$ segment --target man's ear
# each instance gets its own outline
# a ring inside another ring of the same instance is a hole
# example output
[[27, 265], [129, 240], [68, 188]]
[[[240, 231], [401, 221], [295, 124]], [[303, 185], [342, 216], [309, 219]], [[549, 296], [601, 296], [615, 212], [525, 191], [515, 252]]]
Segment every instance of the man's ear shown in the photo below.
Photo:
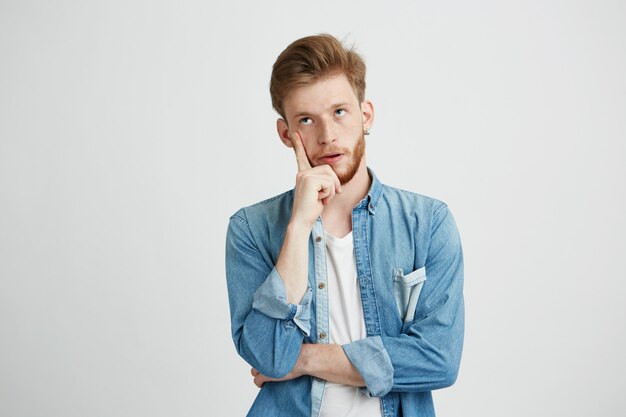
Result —
[[293, 145], [291, 139], [289, 135], [289, 128], [287, 122], [282, 118], [278, 118], [276, 123], [277, 129], [278, 134], [281, 141], [288, 147], [293, 148]]
[[364, 130], [369, 129], [372, 127], [374, 120], [374, 108], [373, 104], [371, 100], [366, 99], [361, 103], [361, 107], [363, 127]]

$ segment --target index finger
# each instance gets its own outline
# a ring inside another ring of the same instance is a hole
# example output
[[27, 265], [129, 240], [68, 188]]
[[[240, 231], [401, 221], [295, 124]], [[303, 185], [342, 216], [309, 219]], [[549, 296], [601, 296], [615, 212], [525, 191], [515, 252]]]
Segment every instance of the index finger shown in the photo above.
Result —
[[292, 142], [296, 156], [298, 167], [298, 172], [301, 172], [312, 167], [309, 162], [303, 145], [302, 140], [298, 132], [294, 132], [292, 136]]

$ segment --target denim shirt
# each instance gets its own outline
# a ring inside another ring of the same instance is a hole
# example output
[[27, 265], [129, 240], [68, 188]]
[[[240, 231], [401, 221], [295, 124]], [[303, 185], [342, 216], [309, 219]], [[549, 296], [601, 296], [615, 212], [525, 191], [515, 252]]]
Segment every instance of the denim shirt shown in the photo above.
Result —
[[[363, 394], [381, 398], [382, 416], [435, 416], [431, 391], [452, 385], [457, 377], [461, 358], [464, 333], [463, 258], [460, 238], [452, 215], [446, 204], [433, 198], [383, 185], [368, 166], [368, 173], [372, 180], [369, 192], [352, 210], [352, 225], [357, 273], [367, 337], [341, 346], [364, 380]], [[231, 331], [236, 350], [244, 360], [263, 374], [275, 378], [283, 377], [292, 369], [298, 357], [302, 343], [328, 344], [329, 325], [326, 256], [322, 218], [318, 217], [312, 229], [309, 242], [308, 289], [299, 304], [287, 303], [285, 286], [275, 267], [283, 242], [293, 206], [295, 188], [282, 194], [239, 210], [230, 217], [226, 239], [226, 273], [231, 319]], [[318, 417], [324, 390], [324, 380], [305, 375], [288, 381], [266, 382], [260, 390], [247, 416]]]

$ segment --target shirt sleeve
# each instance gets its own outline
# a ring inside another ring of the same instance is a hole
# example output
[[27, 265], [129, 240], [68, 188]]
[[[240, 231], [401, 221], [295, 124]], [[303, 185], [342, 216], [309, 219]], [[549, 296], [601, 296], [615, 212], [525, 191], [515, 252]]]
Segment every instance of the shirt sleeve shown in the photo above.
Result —
[[309, 284], [304, 296], [298, 304], [287, 303], [286, 298], [286, 289], [283, 281], [278, 272], [274, 266], [269, 275], [253, 295], [253, 308], [266, 315], [273, 318], [287, 321], [291, 321], [302, 331], [304, 335], [309, 336], [310, 332], [310, 312], [312, 296], [312, 290]]
[[460, 237], [453, 217], [446, 205], [442, 204], [434, 211], [431, 229], [431, 239], [425, 267], [428, 278], [427, 285], [423, 287], [413, 320], [406, 324], [400, 336], [372, 336], [342, 346], [348, 358], [360, 373], [366, 383], [365, 392], [371, 396], [383, 396], [391, 391], [406, 392], [429, 391], [450, 386], [456, 381], [460, 364], [464, 334], [463, 259]]
[[297, 359], [304, 336], [310, 333], [310, 311], [312, 295], [312, 289], [308, 286], [305, 294], [299, 304], [287, 303], [284, 283], [274, 265], [266, 261], [255, 242], [244, 214], [241, 210], [230, 218], [226, 238], [226, 273], [231, 319], [231, 332], [235, 346], [240, 356], [264, 375], [274, 378], [279, 378], [287, 374], [293, 367]]

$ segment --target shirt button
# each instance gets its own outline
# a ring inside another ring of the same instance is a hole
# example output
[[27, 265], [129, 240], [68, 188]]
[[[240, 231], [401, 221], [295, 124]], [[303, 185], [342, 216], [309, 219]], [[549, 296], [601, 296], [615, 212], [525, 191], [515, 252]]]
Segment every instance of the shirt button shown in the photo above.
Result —
[[373, 210], [373, 205], [371, 202], [369, 205], [369, 208]]
[[326, 283], [322, 282], [318, 284], [318, 288], [320, 289], [324, 289], [325, 288], [325, 284]]
[[317, 236], [315, 240], [317, 241], [315, 242], [320, 242], [322, 240], [321, 236]]
[[326, 334], [323, 332], [322, 331], [319, 335], [320, 340], [321, 339], [325, 339], [326, 338]]

